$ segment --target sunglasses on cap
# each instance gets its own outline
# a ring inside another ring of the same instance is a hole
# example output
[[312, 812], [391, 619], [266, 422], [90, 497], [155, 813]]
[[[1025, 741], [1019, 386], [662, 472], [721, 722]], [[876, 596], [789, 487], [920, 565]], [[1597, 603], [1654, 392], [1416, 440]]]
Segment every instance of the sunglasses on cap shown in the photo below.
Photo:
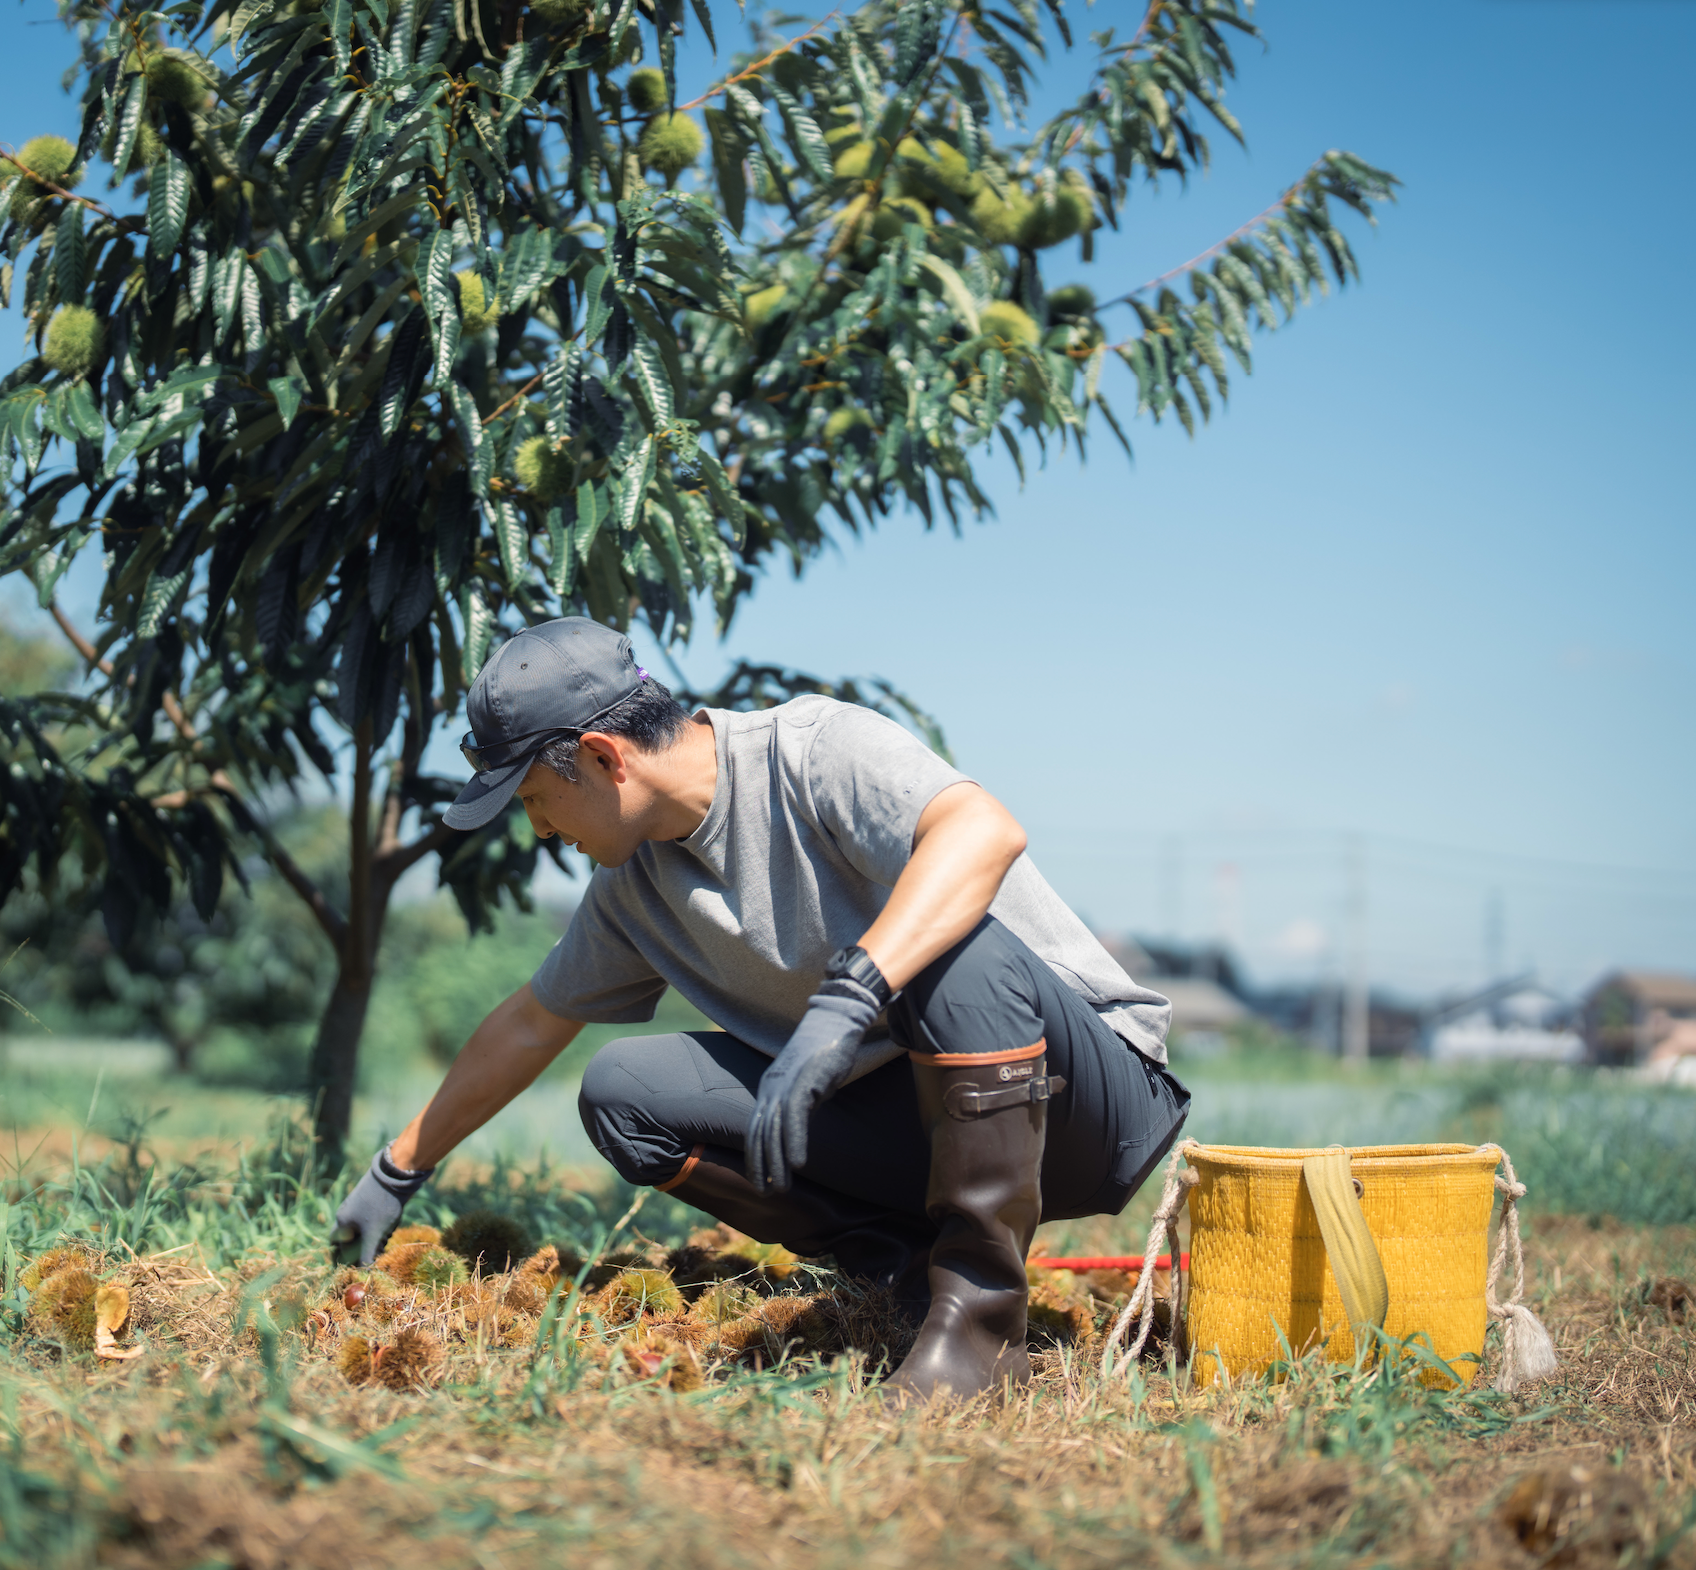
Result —
[[534, 755], [555, 740], [579, 737], [594, 727], [596, 723], [634, 695], [649, 678], [646, 668], [635, 666], [637, 686], [578, 725], [537, 730], [511, 739], [481, 745], [473, 731], [467, 731], [460, 741], [460, 749], [465, 759], [478, 774], [505, 767], [527, 756]]
[[533, 756], [554, 741], [581, 736], [584, 730], [580, 727], [563, 727], [534, 732], [510, 740], [483, 745], [479, 744], [473, 731], [467, 731], [460, 741], [460, 751], [475, 772], [480, 774], [504, 767], [527, 756]]

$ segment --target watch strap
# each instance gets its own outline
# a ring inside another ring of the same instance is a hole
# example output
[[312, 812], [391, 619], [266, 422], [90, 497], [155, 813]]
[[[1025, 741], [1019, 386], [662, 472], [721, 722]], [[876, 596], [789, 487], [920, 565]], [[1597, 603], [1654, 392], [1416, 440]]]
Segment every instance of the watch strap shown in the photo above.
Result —
[[893, 990], [872, 957], [860, 945], [851, 945], [838, 950], [827, 963], [825, 974], [827, 979], [847, 979], [864, 988], [875, 997], [880, 1007], [887, 1004], [893, 995]]

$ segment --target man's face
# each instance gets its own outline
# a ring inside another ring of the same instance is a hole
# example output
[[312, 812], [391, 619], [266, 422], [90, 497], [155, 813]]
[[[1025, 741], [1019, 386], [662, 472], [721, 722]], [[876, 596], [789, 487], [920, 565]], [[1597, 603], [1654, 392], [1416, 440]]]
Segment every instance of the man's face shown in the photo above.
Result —
[[538, 838], [558, 837], [599, 863], [613, 868], [629, 860], [644, 839], [635, 820], [639, 805], [633, 798], [638, 794], [625, 770], [622, 745], [603, 745], [604, 739], [592, 733], [581, 740], [577, 758], [577, 781], [568, 781], [539, 763], [532, 765], [517, 792]]

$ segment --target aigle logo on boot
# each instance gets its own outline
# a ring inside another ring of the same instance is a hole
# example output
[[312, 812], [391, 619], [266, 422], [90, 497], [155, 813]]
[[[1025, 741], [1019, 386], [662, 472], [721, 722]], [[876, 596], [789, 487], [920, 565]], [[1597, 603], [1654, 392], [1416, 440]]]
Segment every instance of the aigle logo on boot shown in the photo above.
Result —
[[998, 1072], [998, 1077], [1001, 1081], [1006, 1082], [1022, 1078], [1030, 1078], [1034, 1073], [1034, 1064], [1030, 1062], [1010, 1064], [1002, 1065]]

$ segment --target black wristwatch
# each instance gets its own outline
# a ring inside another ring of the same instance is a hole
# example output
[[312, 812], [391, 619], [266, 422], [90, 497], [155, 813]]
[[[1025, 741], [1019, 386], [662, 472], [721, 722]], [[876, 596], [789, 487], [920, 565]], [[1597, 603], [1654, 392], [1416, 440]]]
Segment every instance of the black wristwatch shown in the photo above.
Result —
[[890, 1001], [893, 991], [876, 963], [860, 945], [851, 945], [838, 950], [826, 964], [825, 979], [849, 979], [871, 992], [881, 1007]]

